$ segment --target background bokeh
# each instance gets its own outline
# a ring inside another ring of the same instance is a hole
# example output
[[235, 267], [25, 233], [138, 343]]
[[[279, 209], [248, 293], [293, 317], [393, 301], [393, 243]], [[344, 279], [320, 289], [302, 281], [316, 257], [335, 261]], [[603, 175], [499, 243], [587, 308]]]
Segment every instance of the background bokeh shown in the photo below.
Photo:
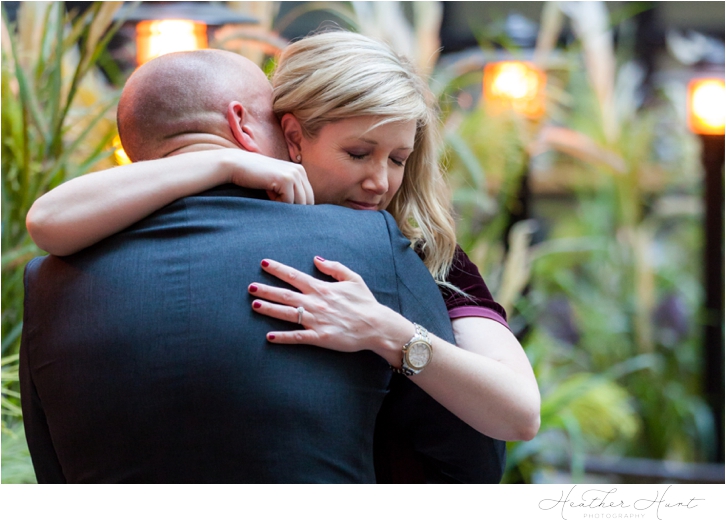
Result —
[[[542, 394], [542, 428], [534, 441], [509, 444], [506, 482], [723, 482], [723, 136], [703, 139], [687, 129], [687, 83], [696, 76], [724, 76], [724, 3], [712, 2], [208, 2], [236, 14], [254, 17], [255, 23], [215, 23], [208, 26], [209, 45], [241, 53], [272, 72], [276, 53], [290, 40], [332, 24], [386, 40], [426, 73], [440, 104], [445, 145], [440, 156], [453, 187], [460, 243], [480, 268], [496, 299], [508, 310], [511, 324], [534, 367]], [[3, 2], [2, 52], [2, 483], [35, 481], [23, 434], [17, 379], [17, 356], [22, 328], [23, 268], [29, 259], [41, 253], [25, 231], [25, 215], [35, 198], [70, 178], [117, 164], [115, 110], [121, 85], [136, 66], [135, 24], [118, 17], [122, 2]], [[483, 95], [484, 66], [505, 60], [530, 61], [546, 76], [542, 112], [529, 116]], [[720, 196], [708, 199], [707, 179], [721, 182]], [[705, 246], [720, 254], [720, 271], [706, 260]], [[704, 167], [704, 153], [716, 149], [716, 167]], [[705, 306], [708, 295], [720, 295], [720, 309]], [[721, 225], [720, 242], [713, 244], [709, 229]], [[716, 203], [715, 218], [705, 211]]]

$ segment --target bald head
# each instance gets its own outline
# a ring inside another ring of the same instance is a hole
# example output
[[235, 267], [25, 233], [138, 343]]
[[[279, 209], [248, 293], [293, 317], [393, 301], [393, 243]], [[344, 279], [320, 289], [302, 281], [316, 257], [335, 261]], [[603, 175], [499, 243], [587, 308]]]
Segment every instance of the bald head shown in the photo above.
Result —
[[[230, 52], [218, 50], [201, 50], [163, 55], [145, 64], [132, 74], [125, 86], [119, 103], [117, 116], [120, 135], [124, 149], [133, 161], [160, 158], [182, 147], [198, 143], [209, 143], [224, 146], [239, 146], [232, 133], [227, 115], [230, 102], [237, 101], [244, 107], [248, 115], [259, 127], [257, 138], [268, 141], [281, 139], [278, 123], [272, 112], [272, 90], [267, 78], [257, 65], [243, 57]], [[265, 142], [260, 148], [273, 150], [285, 144], [276, 142]]]

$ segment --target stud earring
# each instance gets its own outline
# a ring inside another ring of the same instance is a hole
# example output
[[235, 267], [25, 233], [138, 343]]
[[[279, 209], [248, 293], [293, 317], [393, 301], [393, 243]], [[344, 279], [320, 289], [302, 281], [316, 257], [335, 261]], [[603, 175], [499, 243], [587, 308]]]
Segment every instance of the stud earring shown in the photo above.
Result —
[[297, 163], [301, 162], [301, 155], [298, 154], [296, 157], [296, 162], [299, 162]]

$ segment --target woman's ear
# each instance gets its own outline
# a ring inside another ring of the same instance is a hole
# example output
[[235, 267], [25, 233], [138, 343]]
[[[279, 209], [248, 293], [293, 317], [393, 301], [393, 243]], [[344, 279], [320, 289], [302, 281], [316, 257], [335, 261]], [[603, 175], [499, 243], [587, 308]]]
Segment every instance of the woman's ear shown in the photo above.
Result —
[[290, 158], [295, 162], [300, 162], [297, 157], [301, 156], [301, 145], [303, 137], [302, 129], [300, 123], [294, 115], [288, 113], [283, 115], [280, 123], [287, 145]]
[[233, 101], [228, 105], [227, 114], [227, 118], [230, 129], [238, 145], [245, 150], [256, 153], [261, 153], [260, 149], [255, 140], [255, 134], [252, 128], [249, 114], [239, 101]]

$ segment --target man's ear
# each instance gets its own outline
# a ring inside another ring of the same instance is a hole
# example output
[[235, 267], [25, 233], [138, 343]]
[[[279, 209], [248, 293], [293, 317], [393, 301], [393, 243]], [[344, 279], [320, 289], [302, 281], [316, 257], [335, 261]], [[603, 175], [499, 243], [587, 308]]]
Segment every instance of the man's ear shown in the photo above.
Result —
[[228, 105], [227, 114], [227, 118], [230, 129], [239, 146], [245, 150], [256, 153], [261, 153], [259, 148], [255, 140], [255, 134], [250, 124], [250, 116], [247, 110], [243, 107], [241, 103], [237, 101], [233, 101]]
[[293, 162], [301, 162], [294, 159], [301, 155], [301, 144], [303, 136], [301, 125], [295, 116], [287, 112], [281, 119], [281, 126], [287, 145], [290, 157]]

